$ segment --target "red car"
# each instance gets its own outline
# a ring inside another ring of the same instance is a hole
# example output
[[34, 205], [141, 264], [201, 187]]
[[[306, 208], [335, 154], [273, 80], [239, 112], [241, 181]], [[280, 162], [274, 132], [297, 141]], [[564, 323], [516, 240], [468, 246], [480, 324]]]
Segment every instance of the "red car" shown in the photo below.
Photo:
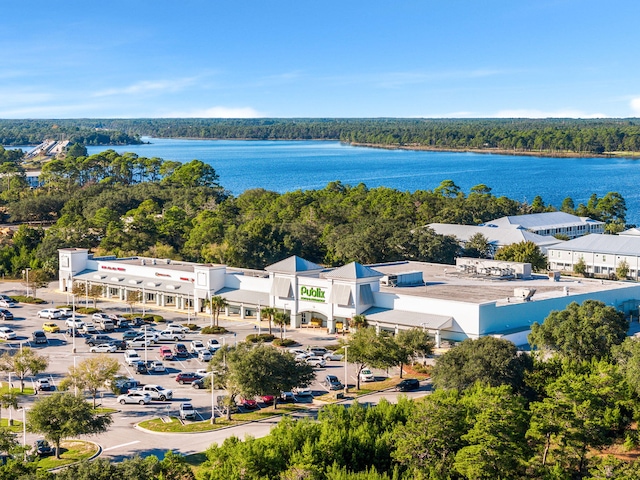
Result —
[[240, 398], [239, 400], [240, 406], [246, 409], [252, 410], [258, 408], [258, 404], [256, 400], [252, 399], [250, 399]]
[[177, 382], [182, 385], [182, 384], [189, 383], [189, 384], [197, 380], [202, 378], [201, 376], [195, 373], [191, 372], [186, 372], [188, 373], [181, 373], [176, 376], [176, 382]]
[[273, 405], [274, 400], [274, 396], [270, 395], [265, 395], [261, 397], [263, 402], [268, 405]]

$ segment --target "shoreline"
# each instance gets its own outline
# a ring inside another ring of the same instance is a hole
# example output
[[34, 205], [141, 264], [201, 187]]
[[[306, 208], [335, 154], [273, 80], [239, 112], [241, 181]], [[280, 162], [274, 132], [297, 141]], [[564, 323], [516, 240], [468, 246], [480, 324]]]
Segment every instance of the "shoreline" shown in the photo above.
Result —
[[451, 148], [445, 148], [417, 145], [390, 145], [348, 142], [341, 142], [356, 147], [361, 147], [394, 150], [424, 151], [435, 152], [469, 153], [488, 154], [516, 156], [525, 156], [555, 158], [619, 158], [640, 159], [640, 152], [612, 152], [600, 154], [586, 153], [582, 154], [574, 152], [551, 152], [529, 151], [522, 151], [502, 149], [488, 149], [466, 148], [455, 149]]

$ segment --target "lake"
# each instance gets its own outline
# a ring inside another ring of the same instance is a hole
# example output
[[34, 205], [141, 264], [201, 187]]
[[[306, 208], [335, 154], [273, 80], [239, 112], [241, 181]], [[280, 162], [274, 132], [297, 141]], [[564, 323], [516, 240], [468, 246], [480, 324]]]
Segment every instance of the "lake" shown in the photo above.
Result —
[[627, 201], [627, 222], [635, 224], [640, 223], [640, 160], [613, 158], [557, 158], [482, 154], [458, 152], [433, 152], [377, 149], [351, 146], [333, 141], [255, 141], [167, 139], [143, 138], [151, 144], [110, 147], [88, 147], [89, 155], [111, 148], [119, 152], [133, 152], [141, 156], [186, 162], [198, 159], [213, 166], [220, 177], [221, 185], [236, 195], [248, 189], [261, 188], [282, 193], [299, 189], [323, 189], [329, 182], [338, 180], [345, 184], [356, 185], [361, 182], [370, 187], [384, 186], [404, 191], [431, 190], [447, 179], [453, 180], [467, 194], [472, 186], [483, 183], [492, 188], [492, 194], [530, 203], [536, 195], [540, 195], [545, 203], [559, 207], [565, 197], [572, 197], [576, 205], [586, 202], [591, 194], [595, 193], [600, 197], [611, 191], [619, 192]]

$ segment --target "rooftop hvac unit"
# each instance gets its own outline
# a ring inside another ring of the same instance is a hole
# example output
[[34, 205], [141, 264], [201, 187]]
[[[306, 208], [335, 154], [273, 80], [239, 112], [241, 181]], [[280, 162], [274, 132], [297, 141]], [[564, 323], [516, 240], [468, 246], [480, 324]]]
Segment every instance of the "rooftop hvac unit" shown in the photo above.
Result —
[[517, 288], [515, 289], [514, 290], [514, 296], [521, 299], [526, 302], [531, 300], [536, 291], [536, 289], [521, 288]]
[[385, 286], [396, 287], [398, 283], [398, 279], [397, 275], [385, 275], [387, 276], [383, 276], [381, 280], [381, 284]]

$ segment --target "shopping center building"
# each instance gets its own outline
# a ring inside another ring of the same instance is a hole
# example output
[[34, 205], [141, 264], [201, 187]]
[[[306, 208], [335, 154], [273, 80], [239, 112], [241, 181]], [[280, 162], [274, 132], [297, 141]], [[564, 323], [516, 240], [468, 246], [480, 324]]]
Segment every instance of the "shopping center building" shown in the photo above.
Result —
[[393, 332], [416, 327], [431, 331], [439, 344], [441, 339], [456, 341], [488, 335], [504, 336], [519, 344], [526, 344], [526, 335], [533, 321], [542, 322], [552, 310], [563, 310], [569, 303], [595, 299], [636, 316], [640, 300], [639, 284], [530, 274], [530, 264], [474, 259], [458, 259], [458, 266], [405, 261], [363, 266], [356, 262], [335, 268], [327, 268], [293, 255], [262, 270], [239, 269], [217, 264], [204, 264], [144, 257], [94, 257], [87, 249], [67, 248], [59, 250], [59, 289], [64, 292], [71, 292], [73, 284], [101, 286], [103, 298], [125, 302], [130, 292], [138, 292], [143, 308], [159, 307], [176, 310], [188, 315], [207, 315], [207, 303], [213, 296], [222, 296], [227, 302], [226, 315], [255, 320], [257, 311], [265, 307], [274, 307], [290, 314], [293, 329], [316, 328], [333, 334], [347, 329], [354, 315], [363, 314], [372, 327]]

